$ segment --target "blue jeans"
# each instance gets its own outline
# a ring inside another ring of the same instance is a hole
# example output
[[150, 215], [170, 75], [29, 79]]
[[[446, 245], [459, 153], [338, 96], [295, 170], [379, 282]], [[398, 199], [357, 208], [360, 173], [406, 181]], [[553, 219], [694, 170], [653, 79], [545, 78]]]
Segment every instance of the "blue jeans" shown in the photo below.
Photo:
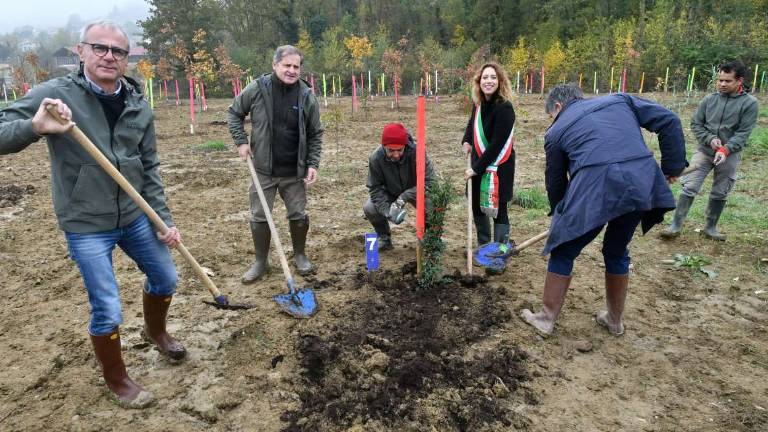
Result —
[[122, 315], [119, 291], [112, 264], [112, 252], [117, 244], [128, 256], [136, 262], [139, 268], [147, 277], [145, 284], [145, 291], [150, 294], [166, 296], [175, 293], [178, 276], [168, 248], [157, 239], [155, 231], [145, 215], [141, 215], [138, 219], [125, 227], [97, 233], [79, 233], [65, 232], [70, 257], [77, 263], [87, 292], [91, 308], [89, 331], [91, 335], [99, 336], [108, 334], [122, 323]]
[[[629, 272], [630, 257], [628, 247], [636, 229], [645, 213], [641, 211], [635, 211], [617, 217], [608, 222], [603, 242], [602, 253], [604, 258], [606, 273], [623, 275]], [[599, 226], [577, 238], [559, 245], [552, 250], [548, 264], [548, 271], [562, 275], [568, 276], [572, 273], [574, 260], [587, 245], [596, 238], [604, 226]]]

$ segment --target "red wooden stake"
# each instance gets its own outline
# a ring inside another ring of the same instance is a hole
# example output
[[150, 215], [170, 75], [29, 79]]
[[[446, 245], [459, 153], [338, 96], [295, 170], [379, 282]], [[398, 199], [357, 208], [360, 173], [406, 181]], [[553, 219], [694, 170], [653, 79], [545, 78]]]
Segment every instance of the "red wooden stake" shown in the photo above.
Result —
[[358, 104], [357, 93], [357, 89], [356, 78], [353, 73], [352, 78], [352, 105], [353, 111], [356, 111]]
[[621, 90], [622, 92], [626, 92], [626, 85], [627, 69], [625, 68], [623, 68], [622, 75], [622, 81]]
[[425, 162], [426, 158], [425, 145], [425, 136], [426, 122], [425, 115], [426, 99], [423, 95], [419, 95], [417, 103], [417, 143], [416, 166], [417, 179], [416, 192], [416, 233], [419, 240], [423, 239], [425, 227]]
[[189, 94], [190, 106], [190, 121], [191, 119], [190, 128], [190, 134], [194, 134], [195, 113], [194, 92], [194, 81], [191, 77], [189, 80]]
[[180, 104], [179, 93], [179, 89], [178, 80], [174, 78], [175, 88], [176, 102], [176, 106], [179, 106]]
[[202, 109], [203, 111], [207, 111], [207, 103], [205, 95], [205, 90], [204, 83], [201, 79], [200, 84], [200, 88], [202, 105]]

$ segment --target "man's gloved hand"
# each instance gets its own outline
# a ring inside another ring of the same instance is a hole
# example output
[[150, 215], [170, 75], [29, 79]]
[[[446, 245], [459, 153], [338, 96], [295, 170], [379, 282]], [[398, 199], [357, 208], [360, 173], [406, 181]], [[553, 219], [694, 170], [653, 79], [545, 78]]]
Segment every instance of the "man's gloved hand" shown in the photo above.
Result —
[[393, 223], [397, 225], [403, 222], [406, 216], [405, 203], [403, 199], [399, 198], [391, 204], [387, 218]]

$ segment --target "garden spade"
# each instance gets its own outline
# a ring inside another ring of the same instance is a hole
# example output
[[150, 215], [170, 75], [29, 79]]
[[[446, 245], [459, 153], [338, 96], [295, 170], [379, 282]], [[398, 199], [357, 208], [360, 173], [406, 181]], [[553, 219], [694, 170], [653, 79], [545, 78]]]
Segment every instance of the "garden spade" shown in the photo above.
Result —
[[[69, 131], [70, 135], [77, 141], [133, 200], [149, 218], [155, 226], [161, 233], [165, 233], [169, 228], [156, 212], [136, 190], [77, 126], [73, 126]], [[204, 302], [218, 308], [231, 310], [252, 308], [253, 306], [241, 304], [230, 304], [226, 296], [222, 294], [200, 265], [181, 242], [175, 247], [181, 254], [207, 288], [214, 298], [214, 302]], [[45, 108], [57, 121], [63, 124], [68, 123], [59, 115], [55, 105], [49, 105]]]
[[274, 296], [274, 299], [282, 310], [286, 313], [296, 318], [308, 318], [316, 312], [317, 308], [316, 298], [312, 289], [296, 289], [294, 280], [291, 273], [281, 242], [268, 205], [256, 173], [250, 152], [247, 157], [247, 164], [250, 171], [254, 186], [257, 192], [269, 226], [281, 264], [288, 288], [288, 292]]
[[494, 269], [499, 269], [503, 268], [505, 261], [510, 257], [518, 254], [523, 250], [545, 238], [549, 235], [549, 229], [529, 239], [518, 245], [513, 242], [503, 244], [495, 242], [491, 242], [480, 246], [475, 254], [475, 259], [477, 263], [484, 267]]

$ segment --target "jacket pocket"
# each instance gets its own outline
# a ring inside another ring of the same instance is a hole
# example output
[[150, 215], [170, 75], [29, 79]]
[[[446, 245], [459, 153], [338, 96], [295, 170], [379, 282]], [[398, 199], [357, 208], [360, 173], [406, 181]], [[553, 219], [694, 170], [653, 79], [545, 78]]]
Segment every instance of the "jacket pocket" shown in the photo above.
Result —
[[80, 168], [77, 179], [70, 198], [70, 212], [74, 218], [89, 218], [100, 216], [115, 214], [117, 210], [116, 196], [118, 186], [104, 170], [100, 166], [93, 164], [83, 164]]
[[121, 167], [120, 172], [136, 190], [139, 194], [143, 190], [144, 178], [144, 168], [141, 161], [138, 157], [121, 161], [120, 165]]

